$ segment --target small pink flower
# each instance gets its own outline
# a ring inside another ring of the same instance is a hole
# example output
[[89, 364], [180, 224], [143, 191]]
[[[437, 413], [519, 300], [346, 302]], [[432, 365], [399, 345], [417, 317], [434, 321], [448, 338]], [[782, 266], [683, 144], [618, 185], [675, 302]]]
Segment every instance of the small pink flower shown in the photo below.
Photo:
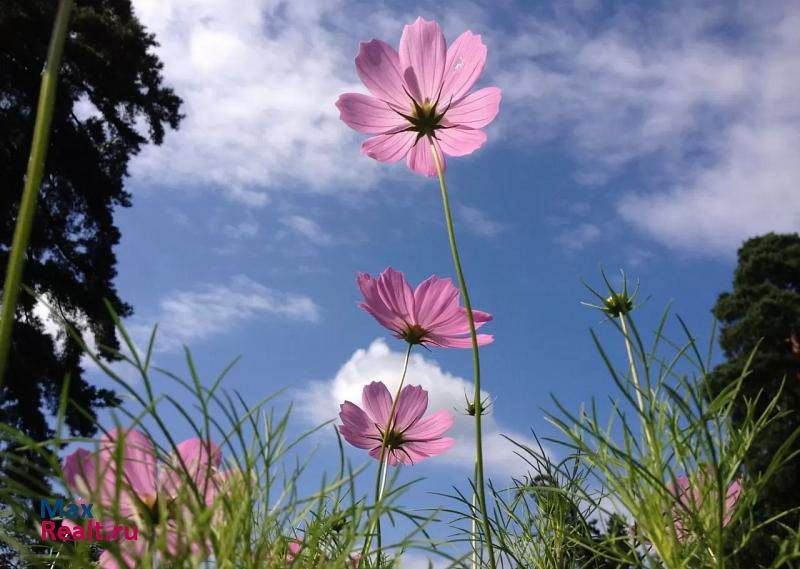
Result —
[[287, 564], [291, 565], [294, 561], [297, 556], [303, 548], [303, 536], [295, 539], [290, 540], [287, 546], [286, 560]]
[[488, 52], [479, 35], [466, 31], [447, 48], [443, 32], [437, 23], [427, 21], [420, 17], [413, 24], [405, 26], [400, 40], [399, 53], [386, 43], [376, 39], [361, 43], [355, 62], [358, 76], [373, 96], [351, 93], [342, 94], [336, 102], [342, 121], [360, 133], [375, 135], [362, 143], [361, 153], [382, 162], [396, 162], [406, 157], [409, 168], [424, 175], [433, 176], [437, 174], [429, 140], [436, 146], [444, 168], [445, 162], [443, 153], [452, 156], [468, 155], [479, 148], [487, 139], [482, 129], [494, 119], [499, 110], [501, 91], [498, 87], [488, 87], [469, 93], [482, 73]]
[[[189, 439], [177, 445], [177, 455], [170, 457], [168, 464], [159, 469], [155, 448], [151, 440], [139, 430], [120, 431], [116, 429], [101, 438], [99, 451], [95, 453], [80, 448], [66, 457], [63, 467], [64, 479], [70, 490], [94, 503], [98, 508], [95, 513], [108, 517], [101, 523], [108, 529], [123, 520], [137, 526], [140, 531], [158, 515], [158, 501], [165, 502], [172, 517], [167, 521], [165, 538], [168, 551], [174, 555], [191, 552], [193, 556], [206, 557], [208, 546], [201, 543], [186, 544], [179, 532], [177, 515], [191, 516], [191, 509], [188, 503], [177, 503], [193, 493], [183, 489], [189, 479], [195, 484], [198, 496], [206, 506], [211, 506], [218, 495], [227, 474], [218, 470], [222, 455], [213, 443], [195, 439]], [[148, 547], [148, 538], [140, 533], [136, 541], [119, 541], [121, 564], [110, 551], [104, 551], [99, 558], [100, 567], [107, 569], [132, 569], [138, 566]], [[119, 465], [122, 470], [118, 478], [115, 471]]]
[[[701, 470], [696, 485], [692, 483], [689, 476], [683, 475], [676, 477], [674, 484], [670, 482], [669, 489], [671, 494], [678, 500], [679, 504], [673, 510], [673, 518], [676, 535], [680, 541], [692, 541], [694, 537], [691, 531], [691, 523], [687, 518], [687, 511], [698, 511], [703, 505], [703, 496], [699, 485], [712, 484], [710, 467], [706, 471], [707, 475], [703, 475]], [[729, 487], [726, 494], [724, 508], [723, 527], [727, 526], [732, 518], [734, 507], [740, 496], [742, 489], [740, 481], [736, 480]], [[712, 492], [712, 497], [716, 494]]]
[[[466, 309], [460, 306], [460, 291], [453, 285], [451, 280], [432, 276], [419, 284], [413, 293], [403, 274], [389, 267], [375, 279], [365, 273], [358, 273], [357, 284], [364, 298], [358, 305], [370, 314], [383, 326], [395, 333], [397, 337], [413, 344], [433, 345], [443, 347], [472, 348]], [[476, 329], [493, 319], [491, 314], [477, 310], [472, 310]], [[493, 342], [493, 335], [478, 334], [478, 345], [484, 345]]]
[[[392, 427], [385, 439], [387, 444], [386, 459], [390, 465], [416, 463], [423, 459], [441, 454], [453, 446], [454, 439], [442, 436], [453, 424], [454, 418], [448, 410], [441, 410], [423, 419], [428, 403], [428, 394], [421, 386], [406, 386], [401, 390], [395, 411]], [[382, 444], [393, 401], [390, 392], [382, 382], [372, 382], [364, 387], [362, 394], [362, 408], [346, 400], [340, 407], [340, 417], [343, 424], [338, 427], [341, 434], [349, 443], [358, 448], [367, 449], [372, 457], [380, 460]]]

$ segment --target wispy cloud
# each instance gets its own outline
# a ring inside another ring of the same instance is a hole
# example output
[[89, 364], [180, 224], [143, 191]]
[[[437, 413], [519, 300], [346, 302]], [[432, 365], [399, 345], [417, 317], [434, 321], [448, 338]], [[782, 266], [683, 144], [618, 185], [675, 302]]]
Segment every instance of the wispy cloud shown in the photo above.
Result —
[[264, 314], [307, 322], [319, 321], [319, 308], [309, 296], [279, 291], [267, 287], [243, 275], [236, 275], [226, 284], [200, 284], [187, 291], [175, 291], [161, 300], [157, 314], [150, 317], [137, 317], [131, 328], [137, 338], [145, 338], [155, 323], [159, 324], [157, 348], [161, 351], [174, 350], [182, 345], [204, 340], [215, 335], [225, 334], [240, 325]]
[[229, 237], [235, 240], [238, 240], [255, 237], [259, 231], [259, 224], [253, 220], [247, 220], [237, 223], [225, 224], [223, 227], [223, 232]]
[[555, 237], [554, 242], [561, 246], [568, 252], [576, 252], [584, 249], [590, 243], [598, 239], [601, 235], [601, 229], [596, 225], [589, 222], [581, 222], [563, 228]]
[[134, 181], [164, 185], [163, 170], [169, 169], [169, 185], [214, 188], [232, 200], [257, 208], [269, 203], [271, 194], [297, 181], [311, 191], [326, 191], [338, 186], [353, 191], [364, 190], [384, 171], [368, 160], [357, 160], [357, 135], [340, 123], [334, 101], [340, 92], [364, 89], [356, 84], [352, 61], [358, 46], [351, 27], [344, 27], [341, 2], [273, 2], [269, 0], [241, 0], [233, 10], [228, 3], [205, 0], [187, 3], [180, 0], [134, 0], [136, 13], [161, 44], [157, 51], [164, 62], [164, 77], [185, 100], [186, 117], [178, 132], [169, 134], [161, 148], [147, 147], [131, 164]]
[[[274, 192], [294, 191], [299, 184], [304, 191], [329, 192], [335, 189], [338, 195], [351, 196], [373, 187], [379, 178], [406, 175], [404, 166], [387, 167], [357, 154], [362, 137], [340, 123], [334, 103], [340, 92], [366, 92], [356, 75], [353, 61], [360, 41], [374, 37], [397, 43], [403, 26], [419, 15], [409, 7], [337, 0], [291, 2], [283, 0], [240, 0], [232, 10], [229, 3], [210, 0], [133, 0], [136, 13], [159, 42], [158, 53], [164, 63], [164, 78], [185, 101], [186, 118], [177, 133], [169, 133], [162, 148], [147, 147], [131, 162], [132, 182], [149, 185], [215, 189], [230, 199], [254, 208], [266, 205]], [[425, 14], [442, 22], [451, 41], [467, 27], [484, 32], [487, 11], [474, 2], [463, 1], [445, 8], [435, 6]], [[163, 171], [171, 172], [165, 181]]]
[[[397, 387], [399, 370], [402, 369], [404, 354], [391, 350], [384, 340], [380, 339], [374, 341], [368, 348], [357, 350], [330, 380], [311, 383], [303, 392], [303, 397], [300, 403], [301, 412], [313, 423], [319, 423], [337, 416], [341, 402], [348, 400], [360, 404], [363, 386], [370, 381], [377, 380], [383, 381], [393, 392]], [[470, 395], [474, 389], [474, 384], [462, 378], [446, 372], [435, 362], [418, 354], [411, 356], [406, 383], [410, 385], [422, 385], [429, 393], [429, 409], [450, 409], [456, 417], [455, 425], [448, 434], [456, 439], [456, 444], [452, 449], [437, 459], [436, 463], [453, 464], [472, 470], [474, 462], [474, 423], [472, 418], [464, 414], [465, 394]], [[493, 413], [485, 417], [483, 425], [485, 459], [490, 470], [497, 475], [504, 475], [524, 469], [525, 464], [514, 452], [516, 447], [502, 437], [501, 433], [525, 444], [533, 444], [529, 436], [501, 426]], [[483, 398], [490, 397], [489, 392], [483, 392]]]
[[505, 227], [502, 223], [490, 219], [482, 210], [464, 205], [458, 205], [456, 210], [459, 217], [465, 224], [466, 229], [476, 235], [481, 237], [492, 238], [496, 237], [502, 232]]
[[727, 4], [665, 3], [658, 8], [644, 10], [634, 3], [620, 5], [609, 18], [596, 10], [590, 18], [561, 6], [554, 17], [529, 16], [504, 46], [498, 78], [509, 104], [527, 112], [515, 114], [515, 124], [536, 136], [566, 135], [581, 167], [576, 177], [586, 183], [599, 184], [635, 162], [647, 160], [649, 177], [634, 195], [618, 194], [615, 199], [620, 216], [668, 247], [710, 254], [733, 254], [742, 239], [771, 230], [793, 231], [800, 227], [800, 200], [794, 199], [800, 166], [793, 149], [800, 147], [800, 108], [796, 103], [796, 78], [800, 73], [800, 4], [786, 0], [771, 3], [766, 10], [744, 1]]
[[316, 221], [307, 217], [298, 215], [284, 216], [280, 219], [280, 223], [291, 230], [294, 234], [299, 235], [315, 245], [327, 246], [333, 244], [334, 241], [331, 235], [325, 231]]

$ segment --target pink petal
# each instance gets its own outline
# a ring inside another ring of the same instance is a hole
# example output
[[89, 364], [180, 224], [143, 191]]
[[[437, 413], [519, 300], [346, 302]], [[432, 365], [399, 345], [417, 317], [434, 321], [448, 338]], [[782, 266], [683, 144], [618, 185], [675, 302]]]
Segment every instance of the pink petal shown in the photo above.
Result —
[[380, 445], [380, 434], [374, 423], [366, 413], [356, 405], [346, 400], [340, 407], [340, 417], [343, 424], [338, 427], [340, 433], [349, 443], [358, 448], [367, 449], [373, 448], [376, 444]]
[[406, 120], [388, 107], [386, 103], [371, 96], [355, 93], [345, 93], [337, 100], [336, 105], [340, 112], [340, 119], [357, 132], [368, 134], [378, 134], [402, 128], [408, 124]]
[[[118, 497], [119, 515], [128, 515], [137, 509], [139, 501], [151, 506], [157, 498], [157, 470], [155, 449], [151, 440], [143, 433], [134, 429], [125, 430], [115, 429], [101, 437], [98, 455], [98, 464], [104, 472], [100, 487], [94, 489], [101, 494], [98, 500], [104, 508], [114, 512], [116, 499]], [[117, 469], [120, 465], [122, 469], [120, 477], [121, 487], [117, 489]]]
[[404, 432], [404, 438], [412, 442], [422, 442], [439, 438], [448, 430], [452, 427], [454, 420], [452, 413], [444, 409], [420, 420]]
[[388, 134], [382, 134], [368, 139], [363, 142], [361, 146], [361, 154], [368, 156], [381, 162], [390, 163], [397, 162], [406, 156], [416, 141], [416, 133], [408, 131]]
[[356, 70], [359, 77], [372, 94], [382, 100], [394, 105], [404, 111], [411, 109], [411, 101], [403, 89], [403, 83], [398, 54], [392, 47], [382, 41], [373, 39], [369, 42], [361, 42], [359, 52], [355, 59]]
[[442, 123], [448, 126], [462, 126], [477, 129], [483, 128], [493, 120], [499, 111], [499, 107], [501, 99], [501, 90], [496, 87], [487, 87], [470, 94], [457, 103], [454, 103], [446, 112]]
[[[428, 334], [425, 341], [441, 347], [446, 347], [470, 349], [472, 348], [472, 342], [470, 337], [463, 337], [441, 336], [433, 334]], [[493, 335], [487, 334], [477, 334], [477, 342], [479, 346], [486, 345], [494, 341]]]
[[377, 291], [381, 299], [390, 311], [405, 323], [404, 329], [408, 324], [413, 324], [414, 312], [414, 295], [402, 272], [396, 271], [389, 266], [377, 279]]
[[443, 32], [436, 22], [429, 22], [420, 17], [413, 24], [405, 26], [400, 40], [399, 53], [400, 68], [404, 71], [411, 69], [416, 78], [417, 85], [411, 90], [412, 86], [407, 84], [412, 95], [421, 105], [426, 99], [433, 102], [437, 99], [441, 89], [446, 61], [446, 44]]
[[196, 488], [205, 504], [208, 492], [212, 492], [213, 484], [213, 479], [221, 462], [221, 453], [214, 443], [197, 438], [192, 438], [179, 443], [176, 447], [177, 455], [173, 454], [161, 473], [159, 478], [162, 493], [169, 499], [175, 499], [181, 494], [184, 487], [191, 484], [185, 491], [190, 496]]
[[291, 540], [289, 542], [287, 545], [287, 550], [286, 559], [287, 563], [293, 563], [295, 557], [299, 554], [303, 547], [302, 540], [303, 542], [303, 538], [301, 535], [299, 538]]
[[386, 386], [381, 382], [372, 382], [365, 386], [362, 393], [362, 406], [372, 421], [378, 424], [383, 429], [387, 423], [392, 403], [392, 398]]
[[366, 273], [358, 273], [356, 281], [359, 288], [364, 298], [364, 302], [357, 305], [363, 309], [371, 315], [383, 326], [395, 332], [399, 332], [404, 328], [404, 323], [402, 319], [388, 308], [379, 295], [376, 280]]
[[97, 487], [105, 477], [105, 473], [101, 467], [97, 455], [85, 449], [80, 448], [75, 451], [66, 457], [62, 468], [66, 484], [73, 493], [83, 496], [97, 496]]
[[482, 130], [460, 127], [454, 127], [436, 131], [436, 138], [440, 144], [444, 153], [450, 156], [462, 156], [470, 154], [479, 148], [486, 140], [486, 135]]
[[682, 475], [675, 478], [674, 482], [671, 482], [668, 487], [670, 493], [676, 497], [681, 503], [688, 505], [690, 501], [688, 497], [691, 493], [691, 484], [688, 476]]
[[417, 462], [422, 459], [439, 455], [452, 448], [455, 442], [453, 438], [447, 437], [430, 441], [406, 443], [404, 447], [413, 460], [413, 462]]
[[457, 38], [447, 50], [447, 55], [445, 71], [443, 79], [443, 86], [440, 100], [444, 106], [453, 102], [458, 102], [473, 86], [479, 78], [483, 70], [487, 57], [487, 49], [481, 40], [481, 36], [474, 34], [470, 31], [466, 31]]
[[426, 330], [434, 330], [437, 322], [448, 319], [454, 314], [458, 312], [458, 306], [460, 294], [458, 289], [453, 284], [451, 279], [440, 278], [435, 276], [431, 276], [417, 286], [414, 293], [415, 301], [415, 321]]
[[[420, 139], [410, 150], [408, 154], [407, 161], [408, 167], [414, 171], [427, 176], [437, 176], [437, 171], [430, 144], [426, 139]], [[446, 161], [437, 141], [435, 142], [442, 164], [442, 170], [444, 171], [446, 167]]]
[[401, 391], [398, 401], [395, 413], [394, 426], [394, 430], [403, 432], [422, 417], [427, 409], [428, 403], [428, 393], [420, 386], [406, 386]]
[[[196, 539], [188, 543], [184, 534], [185, 530], [180, 531], [176, 523], [168, 520], [165, 533], [166, 541], [166, 548], [169, 556], [174, 557], [184, 556], [190, 553], [193, 558], [198, 559], [203, 559], [208, 556], [208, 552], [210, 548], [209, 544], [204, 544]], [[166, 560], [170, 560], [168, 556]]]
[[[446, 336], [468, 335], [470, 333], [469, 322], [467, 316], [466, 309], [459, 306], [455, 315], [446, 320], [442, 320], [430, 328], [431, 332], [437, 335]], [[473, 309], [473, 318], [476, 330], [481, 328], [487, 322], [492, 320], [491, 314], [479, 310]]]
[[742, 486], [739, 480], [733, 482], [733, 483], [729, 488], [726, 495], [725, 506], [725, 514], [723, 522], [723, 526], [727, 526], [731, 520], [734, 512], [734, 507], [740, 496], [742, 491]]
[[119, 550], [118, 556], [114, 554], [109, 550], [105, 550], [100, 556], [98, 562], [100, 568], [105, 569], [136, 569], [147, 551], [146, 541], [140, 534], [139, 539], [130, 541], [122, 540], [118, 542]]

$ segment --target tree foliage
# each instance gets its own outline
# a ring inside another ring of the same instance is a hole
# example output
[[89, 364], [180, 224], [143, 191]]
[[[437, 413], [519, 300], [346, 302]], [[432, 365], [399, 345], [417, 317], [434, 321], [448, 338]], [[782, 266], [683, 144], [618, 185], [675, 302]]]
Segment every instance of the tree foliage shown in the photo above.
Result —
[[[756, 446], [748, 455], [745, 466], [748, 476], [758, 476], [764, 472], [779, 446], [792, 437], [800, 426], [800, 234], [770, 234], [747, 240], [739, 251], [732, 291], [720, 295], [712, 311], [721, 324], [720, 342], [727, 360], [715, 368], [709, 379], [712, 392], [717, 393], [739, 376], [754, 351], [750, 375], [745, 379], [741, 395], [734, 409], [734, 425], [744, 413], [746, 399], [756, 399], [763, 404], [781, 391], [779, 409], [790, 412], [762, 433]], [[754, 510], [755, 517], [762, 522], [788, 509], [800, 507], [800, 460], [794, 459], [772, 478]], [[756, 536], [751, 546], [740, 557], [741, 567], [758, 567], [761, 562], [769, 562], [776, 554], [773, 536], [783, 535], [778, 524], [770, 524]], [[792, 514], [781, 521], [796, 529], [800, 516]], [[795, 439], [792, 451], [800, 451], [800, 441]]]
[[[115, 287], [116, 263], [114, 248], [121, 238], [114, 221], [115, 208], [131, 206], [131, 197], [124, 187], [129, 161], [147, 143], [161, 144], [167, 128], [178, 128], [181, 100], [162, 82], [162, 64], [154, 52], [155, 40], [135, 17], [130, 0], [75, 0], [61, 66], [50, 143], [23, 280], [24, 284], [42, 297], [86, 339], [91, 336], [97, 344], [118, 348], [113, 322], [104, 303], [106, 299], [120, 316], [130, 315], [133, 309], [121, 299]], [[56, 338], [46, 332], [33, 295], [21, 294], [7, 370], [0, 401], [0, 420], [39, 440], [52, 436], [47, 414], [55, 412], [65, 377], [70, 377], [68, 397], [77, 404], [67, 409], [65, 424], [73, 434], [87, 436], [95, 432], [94, 420], [97, 410], [116, 403], [113, 392], [90, 385], [82, 368], [80, 343], [60, 332]], [[0, 196], [0, 279], [4, 278], [31, 143], [40, 81], [57, 4], [52, 0], [4, 0], [0, 5], [0, 178], [4, 186]], [[14, 472], [14, 476], [29, 476], [32, 484], [44, 481], [32, 460], [30, 472]], [[0, 468], [8, 476], [7, 461]]]

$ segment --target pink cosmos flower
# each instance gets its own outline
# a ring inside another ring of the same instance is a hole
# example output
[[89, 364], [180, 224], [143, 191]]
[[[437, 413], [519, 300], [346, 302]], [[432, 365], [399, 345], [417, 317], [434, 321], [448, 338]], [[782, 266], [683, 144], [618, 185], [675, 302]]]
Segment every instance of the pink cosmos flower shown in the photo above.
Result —
[[303, 545], [303, 538], [302, 536], [298, 538], [290, 540], [287, 546], [286, 562], [290, 565], [293, 563], [296, 557], [302, 549]]
[[[454, 418], [448, 410], [441, 410], [423, 419], [428, 405], [428, 393], [421, 386], [405, 386], [400, 393], [394, 415], [393, 426], [386, 437], [387, 451], [386, 459], [390, 465], [416, 463], [423, 459], [441, 454], [453, 446], [454, 439], [442, 436], [453, 424]], [[380, 460], [382, 444], [393, 401], [390, 392], [382, 382], [372, 382], [364, 387], [362, 394], [362, 408], [349, 401], [345, 401], [340, 407], [340, 417], [343, 424], [338, 427], [339, 431], [346, 440], [355, 447], [369, 450], [369, 455]]]
[[[159, 503], [167, 506], [168, 516], [165, 539], [169, 553], [173, 555], [186, 554], [202, 557], [207, 555], [208, 545], [196, 542], [187, 544], [186, 539], [179, 534], [178, 516], [185, 522], [192, 514], [189, 481], [193, 483], [204, 506], [212, 506], [228, 473], [218, 471], [222, 454], [213, 443], [194, 438], [177, 444], [177, 451], [159, 471], [154, 444], [146, 435], [137, 430], [120, 431], [116, 429], [101, 438], [99, 451], [95, 453], [80, 448], [66, 457], [63, 467], [64, 478], [70, 490], [94, 503], [96, 507], [95, 513], [107, 518], [101, 522], [106, 533], [116, 524], [136, 525], [140, 531], [138, 540], [120, 540], [119, 544], [121, 563], [108, 549], [102, 553], [98, 562], [103, 569], [135, 569], [148, 549], [148, 537], [140, 532], [154, 524], [160, 512]], [[119, 466], [121, 470], [118, 477], [116, 471]]]
[[433, 142], [445, 167], [444, 155], [459, 156], [470, 154], [485, 142], [487, 136], [481, 129], [489, 124], [498, 114], [502, 91], [496, 87], [488, 87], [469, 93], [483, 72], [488, 50], [479, 36], [467, 30], [447, 48], [443, 32], [437, 23], [427, 21], [420, 17], [413, 24], [405, 26], [400, 40], [399, 53], [386, 43], [376, 39], [361, 43], [355, 62], [358, 76], [373, 96], [351, 93], [342, 94], [336, 102], [342, 121], [360, 133], [375, 135], [362, 143], [361, 153], [382, 162], [396, 162], [407, 156], [408, 167], [422, 175], [433, 176], [437, 174], [429, 142]]
[[[673, 510], [673, 518], [676, 535], [680, 541], [692, 541], [694, 537], [691, 531], [691, 521], [687, 519], [687, 511], [698, 511], [702, 507], [703, 497], [699, 485], [711, 484], [711, 472], [710, 467], [706, 471], [707, 475], [703, 475], [701, 470], [696, 484], [693, 484], [689, 476], [683, 475], [676, 477], [674, 484], [670, 482], [669, 489], [671, 494], [675, 496], [679, 503]], [[729, 487], [726, 494], [724, 508], [723, 527], [727, 526], [733, 515], [733, 509], [740, 496], [742, 489], [740, 481], [736, 480]], [[715, 496], [715, 492], [711, 492], [711, 497]]]
[[[472, 348], [466, 309], [460, 306], [460, 291], [453, 285], [451, 280], [432, 276], [420, 283], [413, 292], [403, 274], [389, 267], [374, 280], [368, 273], [358, 273], [357, 284], [364, 298], [358, 305], [371, 315], [382, 325], [395, 333], [397, 337], [413, 344], [433, 345], [443, 347]], [[476, 329], [493, 319], [490, 313], [472, 309]], [[483, 345], [493, 342], [493, 335], [477, 334], [478, 344]]]

